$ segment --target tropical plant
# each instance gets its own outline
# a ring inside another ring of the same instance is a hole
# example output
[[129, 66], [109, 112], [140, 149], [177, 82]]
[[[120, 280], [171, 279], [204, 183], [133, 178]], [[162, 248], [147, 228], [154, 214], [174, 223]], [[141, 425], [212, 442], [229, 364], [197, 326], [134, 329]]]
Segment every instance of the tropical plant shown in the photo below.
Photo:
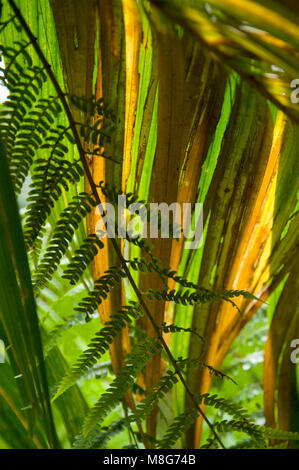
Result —
[[[13, 448], [104, 448], [114, 442], [123, 447], [172, 448], [224, 447], [259, 448], [290, 445], [298, 438], [296, 367], [290, 359], [290, 343], [299, 334], [298, 259], [299, 220], [297, 144], [299, 115], [290, 83], [298, 77], [299, 8], [293, 1], [221, 0], [142, 0], [48, 0], [2, 1], [0, 33], [3, 60], [2, 81], [9, 91], [9, 99], [1, 105], [0, 118], [1, 155], [0, 228], [0, 336], [6, 347], [6, 361], [0, 365], [1, 444]], [[126, 195], [128, 202], [203, 203], [204, 236], [199, 249], [187, 250], [186, 237], [146, 240], [126, 231], [123, 238], [99, 238], [95, 232], [106, 216], [99, 209], [104, 201], [117, 205], [118, 195]], [[234, 351], [243, 328], [248, 332], [256, 316], [267, 331], [263, 377], [265, 427], [254, 419], [254, 415], [236, 394], [239, 372], [231, 374]]]

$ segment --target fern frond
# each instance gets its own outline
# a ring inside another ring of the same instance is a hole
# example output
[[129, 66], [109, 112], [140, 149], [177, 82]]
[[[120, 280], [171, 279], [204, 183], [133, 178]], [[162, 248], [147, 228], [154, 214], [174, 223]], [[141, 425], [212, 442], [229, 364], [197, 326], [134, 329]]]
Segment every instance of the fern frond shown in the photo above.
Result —
[[[32, 65], [32, 60], [25, 48], [31, 43], [14, 42], [12, 48], [2, 47], [2, 52], [7, 67], [1, 70], [1, 80], [10, 90], [10, 97], [2, 106], [0, 117], [0, 134], [5, 146], [9, 160], [12, 179], [16, 192], [19, 192], [33, 162], [38, 150], [42, 147], [45, 137], [53, 131], [52, 126], [61, 110], [57, 97], [41, 98], [41, 91], [48, 78], [43, 68]], [[22, 63], [17, 60], [21, 59]]]
[[[10, 92], [9, 99], [3, 103], [1, 113], [1, 133], [6, 149], [9, 160], [11, 162], [13, 149], [17, 144], [17, 137], [19, 140], [18, 146], [22, 148], [22, 144], [23, 140], [32, 145], [41, 143], [39, 136], [36, 131], [33, 136], [27, 131], [35, 130], [39, 125], [38, 121], [34, 121], [34, 116], [38, 111], [38, 105], [42, 106], [44, 104], [42, 99], [39, 97], [40, 89], [46, 81], [46, 77], [43, 70], [37, 67], [30, 69], [27, 73], [28, 81], [23, 75], [22, 80], [17, 81], [17, 77], [14, 75], [15, 87], [8, 84]], [[40, 128], [41, 132], [45, 132], [44, 121], [42, 121]], [[5, 75], [11, 75], [10, 82], [12, 78], [12, 74], [4, 70]], [[23, 71], [22, 66], [18, 73]]]
[[215, 438], [208, 438], [205, 444], [200, 447], [202, 449], [217, 449], [219, 448], [217, 442]]
[[124, 430], [127, 425], [124, 417], [107, 426], [104, 427], [96, 426], [90, 434], [86, 438], [81, 434], [75, 437], [74, 442], [72, 446], [73, 449], [101, 449], [105, 448], [110, 439]]
[[203, 362], [198, 358], [190, 358], [184, 359], [180, 356], [176, 361], [178, 367], [182, 370], [183, 370], [187, 367], [203, 367], [208, 369], [211, 376], [214, 376], [222, 380], [223, 379], [225, 378], [231, 380], [236, 386], [237, 384], [232, 378], [211, 366]]
[[198, 416], [198, 412], [193, 408], [188, 411], [177, 416], [167, 430], [163, 436], [158, 442], [158, 448], [163, 449], [171, 449], [172, 447], [177, 441], [190, 427], [196, 420]]
[[39, 261], [40, 261], [44, 246], [44, 242], [47, 235], [47, 228], [45, 225], [40, 231], [34, 243], [28, 251], [28, 256], [32, 264], [32, 267], [36, 270], [38, 266]]
[[[115, 187], [101, 181], [99, 185], [102, 192], [109, 201], [114, 204], [118, 206], [118, 196], [126, 196], [126, 206], [128, 210], [131, 204], [136, 204], [144, 206], [146, 209], [147, 222], [151, 222], [151, 216], [152, 208], [150, 208], [150, 204], [144, 200], [140, 200], [137, 196], [130, 192], [124, 194], [121, 190], [117, 190]], [[181, 228], [179, 224], [175, 224], [170, 218], [167, 220], [169, 237], [172, 238], [179, 238], [182, 232]], [[162, 224], [163, 216], [159, 211], [157, 214], [158, 230], [160, 233]]]
[[264, 436], [265, 437], [270, 439], [283, 440], [299, 440], [299, 433], [297, 432], [286, 431], [277, 429], [275, 429], [263, 426], [261, 429]]
[[89, 378], [87, 379], [93, 378], [97, 378], [95, 379], [107, 377], [108, 374], [113, 374], [113, 370], [112, 365], [110, 361], [105, 361], [100, 363], [96, 364], [87, 370], [87, 371], [82, 377], [82, 379]]
[[138, 319], [141, 315], [140, 309], [137, 303], [131, 301], [130, 305], [124, 306], [114, 315], [111, 316], [111, 320], [105, 323], [105, 325], [92, 339], [87, 348], [81, 355], [70, 371], [62, 380], [55, 395], [54, 400], [68, 389], [88, 371], [91, 367], [97, 363], [102, 356], [109, 348], [109, 346], [124, 327], [131, 323], [133, 319]]
[[261, 300], [245, 290], [232, 290], [212, 291], [196, 284], [180, 276], [169, 267], [163, 267], [159, 259], [152, 257], [150, 261], [146, 261], [145, 259], [136, 257], [132, 260], [127, 260], [128, 264], [135, 270], [143, 273], [156, 271], [163, 278], [172, 279], [183, 287], [186, 287], [193, 290], [193, 293], [186, 289], [183, 293], [174, 289], [169, 291], [166, 289], [162, 291], [149, 289], [146, 294], [149, 299], [172, 301], [185, 305], [189, 304], [193, 305], [197, 303], [217, 302], [222, 300], [230, 302], [233, 306], [239, 310], [236, 304], [231, 299], [236, 297], [243, 296], [244, 298], [259, 301]]
[[259, 445], [265, 446], [265, 437], [261, 426], [254, 425], [246, 420], [222, 420], [224, 421], [214, 423], [214, 426], [219, 433], [226, 432], [235, 431], [242, 432], [249, 435], [252, 438], [259, 443]]
[[144, 419], [145, 419], [158, 403], [158, 401], [166, 395], [178, 381], [177, 377], [175, 372], [168, 370], [165, 374], [154, 387], [147, 392], [145, 397], [139, 402], [137, 406], [133, 411], [133, 412], [128, 418], [130, 422], [135, 422], [140, 423]]
[[[237, 404], [233, 403], [231, 400], [227, 400], [216, 395], [211, 395], [206, 393], [204, 394], [198, 394], [197, 399], [199, 404], [203, 403], [208, 406], [212, 406], [213, 408], [218, 409], [232, 416], [233, 420], [229, 421], [224, 420], [217, 428], [219, 432], [222, 426], [226, 427], [232, 426], [236, 430], [242, 431], [247, 433], [253, 438], [255, 443], [255, 448], [258, 442], [261, 446], [265, 445], [264, 440], [265, 436], [263, 432], [263, 428], [254, 424], [251, 419], [246, 410], [241, 407]], [[239, 429], [235, 422], [240, 424]], [[226, 424], [228, 421], [229, 425]]]
[[[56, 138], [55, 132], [61, 133], [53, 125], [57, 117], [61, 112], [61, 108], [57, 101], [56, 96], [46, 99], [35, 97], [31, 97], [36, 99], [36, 103], [31, 107], [23, 117], [22, 121], [16, 129], [14, 134], [10, 133], [9, 135], [5, 136], [5, 140], [10, 153], [10, 164], [13, 180], [16, 180], [21, 173], [24, 179], [26, 175], [25, 170], [28, 171], [39, 149], [50, 148], [46, 143], [48, 139], [50, 140]], [[19, 95], [23, 94], [19, 91]], [[19, 96], [20, 100], [23, 97]], [[61, 139], [64, 137], [62, 134]], [[28, 94], [28, 89], [26, 93]]]
[[37, 289], [44, 287], [52, 276], [54, 272], [57, 268], [61, 260], [73, 238], [74, 233], [78, 228], [82, 220], [91, 210], [91, 208], [96, 206], [95, 200], [87, 193], [83, 192], [73, 198], [72, 202], [68, 206], [61, 214], [58, 220], [49, 244], [44, 255], [33, 276], [34, 287]]
[[98, 248], [100, 249], [104, 248], [104, 243], [94, 234], [90, 234], [84, 241], [80, 247], [75, 252], [69, 264], [63, 273], [62, 277], [69, 280], [71, 285], [75, 285], [78, 281], [87, 267], [89, 266], [98, 252]]
[[170, 279], [172, 279], [179, 284], [184, 287], [190, 288], [195, 290], [202, 295], [201, 296], [203, 303], [206, 302], [218, 301], [223, 300], [228, 301], [233, 298], [241, 296], [244, 298], [261, 302], [263, 301], [249, 292], [242, 290], [232, 290], [212, 291], [196, 284], [178, 275], [176, 271], [170, 270], [172, 269], [168, 267], [161, 270], [161, 275], [165, 276]]
[[196, 329], [188, 328], [181, 327], [175, 324], [169, 324], [168, 326], [166, 322], [163, 322], [161, 326], [161, 330], [165, 333], [171, 333], [188, 332], [194, 334], [204, 343], [205, 341], [204, 337], [203, 337], [197, 333]]
[[57, 156], [50, 161], [43, 159], [35, 159], [32, 174], [32, 183], [28, 198], [29, 203], [27, 209], [24, 230], [24, 236], [27, 247], [30, 247], [38, 235], [41, 228], [45, 222], [55, 204], [59, 199], [62, 193], [62, 189], [68, 191], [71, 185], [77, 183], [83, 175], [83, 170], [81, 166], [78, 162], [72, 162]]
[[219, 397], [216, 395], [211, 395], [208, 393], [203, 394], [199, 394], [197, 397], [198, 403], [199, 405], [203, 403], [208, 406], [210, 406], [216, 409], [219, 409], [224, 412], [236, 419], [243, 420], [248, 420], [250, 423], [250, 416], [248, 415], [246, 410], [241, 407], [237, 404], [229, 400]]
[[[109, 109], [104, 103], [102, 98], [96, 100], [93, 95], [88, 98], [83, 96], [77, 97], [74, 95], [68, 95], [72, 105], [85, 114], [84, 123], [76, 123], [80, 128], [80, 135], [86, 144], [90, 146], [87, 153], [110, 159], [117, 163], [121, 163], [110, 157], [106, 156], [104, 149], [106, 142], [110, 142], [111, 136], [115, 129], [115, 123], [114, 125], [115, 118]], [[95, 151], [92, 151], [93, 147], [97, 147]]]
[[104, 112], [104, 105], [103, 98], [98, 98], [100, 99], [96, 100], [94, 95], [91, 95], [88, 99], [84, 96], [77, 96], [72, 94], [68, 94], [70, 101], [74, 107], [86, 114], [92, 116], [96, 115], [103, 116]]
[[145, 200], [138, 200], [138, 197], [132, 193], [128, 193], [124, 194], [121, 190], [116, 189], [115, 186], [108, 185], [110, 184], [103, 181], [100, 181], [99, 186], [102, 192], [109, 202], [110, 202], [114, 204], [118, 204], [118, 197], [121, 196], [126, 196], [126, 202], [127, 206], [137, 202], [145, 205], [147, 204]]
[[[188, 289], [182, 292], [174, 289], [171, 290], [165, 289], [161, 291], [157, 289], [149, 289], [143, 294], [150, 300], [157, 300], [161, 301], [174, 302], [178, 304], [187, 305], [194, 305], [197, 303], [218, 302], [222, 300], [229, 302], [236, 308], [239, 310], [238, 306], [227, 296], [223, 292], [214, 292], [207, 290], [209, 289], [198, 288], [197, 291], [190, 292]], [[239, 290], [238, 293], [231, 296], [242, 295]]]
[[[100, 148], [104, 148], [105, 142], [110, 140], [110, 135], [106, 134], [103, 128], [103, 119], [98, 119], [94, 121], [92, 119], [85, 123], [80, 125], [80, 135], [83, 139], [88, 145], [95, 146], [100, 149]], [[102, 152], [98, 152], [97, 155], [100, 156], [104, 156]]]
[[154, 338], [146, 338], [142, 344], [137, 344], [132, 351], [126, 358], [126, 364], [121, 369], [114, 380], [110, 385], [105, 393], [101, 397], [91, 410], [87, 416], [83, 428], [83, 435], [87, 436], [94, 427], [96, 425], [100, 424], [107, 415], [120, 401], [127, 391], [131, 388], [139, 374], [143, 369], [149, 359], [160, 351], [162, 347]]
[[125, 272], [121, 268], [117, 267], [112, 267], [104, 272], [106, 273], [94, 282], [94, 289], [88, 293], [89, 294], [79, 302], [77, 307], [75, 307], [75, 311], [84, 313], [86, 315], [92, 315], [97, 308], [107, 296], [108, 292], [115, 286], [120, 283], [122, 279], [126, 277]]
[[150, 261], [147, 261], [143, 258], [139, 258], [135, 257], [131, 260], [127, 260], [128, 265], [133, 269], [142, 273], [153, 272], [159, 272], [161, 265], [161, 263], [159, 259], [153, 256]]

